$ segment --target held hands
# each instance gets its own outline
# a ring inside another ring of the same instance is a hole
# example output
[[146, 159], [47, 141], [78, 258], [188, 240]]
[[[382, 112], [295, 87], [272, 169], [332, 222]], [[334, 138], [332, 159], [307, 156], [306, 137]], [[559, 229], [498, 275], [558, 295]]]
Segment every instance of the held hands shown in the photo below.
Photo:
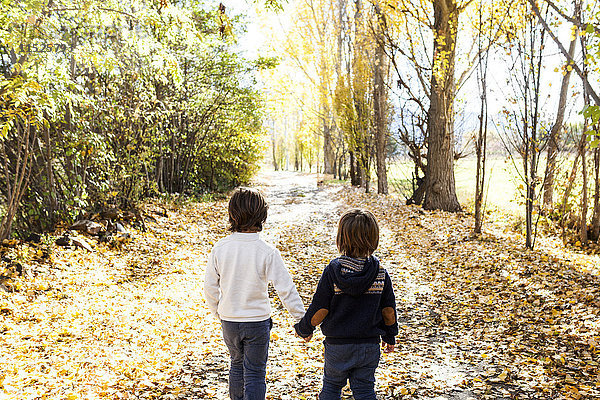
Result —
[[294, 325], [294, 332], [296, 337], [298, 337], [302, 338], [305, 342], [309, 342], [312, 338], [313, 334], [311, 334], [307, 337], [303, 337], [298, 334], [299, 330], [299, 323], [298, 323]]
[[295, 332], [295, 336], [301, 338], [306, 342], [308, 342], [312, 339], [313, 335], [312, 333], [310, 336], [306, 337], [302, 337], [296, 333]]
[[386, 353], [390, 353], [394, 352], [395, 345], [392, 345], [385, 342], [382, 342], [383, 352]]

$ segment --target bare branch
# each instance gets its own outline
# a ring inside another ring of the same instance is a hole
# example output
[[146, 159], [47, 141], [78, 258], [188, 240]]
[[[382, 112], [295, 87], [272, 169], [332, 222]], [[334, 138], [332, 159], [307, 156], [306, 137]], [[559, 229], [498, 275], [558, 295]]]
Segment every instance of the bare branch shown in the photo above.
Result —
[[600, 27], [595, 25], [586, 23], [579, 20], [566, 14], [561, 10], [559, 9], [557, 5], [550, 0], [544, 0], [547, 4], [563, 18], [572, 23], [581, 29], [582, 31], [586, 30], [588, 25], [592, 26], [596, 34], [600, 34]]
[[539, 9], [536, 4], [534, 0], [528, 0], [531, 5], [534, 12], [538, 18], [538, 19], [546, 31], [556, 44], [560, 51], [582, 80], [591, 97], [595, 100], [596, 105], [600, 106], [600, 96], [596, 92], [591, 86], [586, 76], [573, 59], [574, 58], [570, 57], [567, 51], [560, 41], [552, 31], [545, 20], [541, 15]]

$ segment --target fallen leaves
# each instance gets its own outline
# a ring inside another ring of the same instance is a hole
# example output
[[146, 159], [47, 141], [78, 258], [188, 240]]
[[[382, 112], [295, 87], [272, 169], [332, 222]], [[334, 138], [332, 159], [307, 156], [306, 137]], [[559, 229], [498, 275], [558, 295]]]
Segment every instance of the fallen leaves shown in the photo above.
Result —
[[[0, 363], [0, 374], [3, 378], [0, 391], [6, 399], [44, 398], [53, 399], [78, 398], [109, 398], [113, 399], [166, 398], [179, 395], [185, 388], [184, 383], [177, 383], [176, 379], [193, 343], [201, 339], [209, 321], [218, 330], [218, 323], [210, 318], [203, 306], [202, 287], [202, 264], [210, 247], [203, 243], [202, 235], [207, 234], [210, 226], [224, 225], [221, 214], [214, 215], [206, 211], [213, 205], [204, 203], [182, 208], [178, 214], [157, 224], [164, 232], [136, 232], [136, 240], [126, 242], [121, 249], [112, 249], [102, 244], [95, 245], [94, 253], [71, 249], [55, 248], [52, 252], [48, 274], [37, 274], [31, 279], [15, 277], [23, 287], [15, 293], [0, 292], [0, 303], [5, 316], [0, 324], [0, 336], [3, 346]], [[205, 214], [203, 220], [190, 226], [189, 222], [198, 214]]]
[[[397, 199], [364, 193], [339, 185], [316, 185], [314, 176], [284, 173], [267, 176], [262, 184], [272, 205], [263, 236], [278, 246], [307, 305], [325, 265], [336, 255], [335, 230], [340, 213], [348, 207], [366, 207], [376, 214], [382, 231], [378, 254], [393, 279], [401, 328], [396, 352], [382, 357], [377, 373], [377, 390], [380, 399], [424, 398], [539, 399], [555, 398], [600, 399], [599, 365], [600, 361], [600, 286], [597, 271], [584, 256], [553, 247], [549, 241], [536, 252], [523, 252], [520, 238], [494, 230], [480, 238], [470, 236], [472, 217], [462, 213], [425, 212], [418, 207], [401, 205]], [[3, 399], [226, 399], [228, 355], [221, 337], [220, 324], [207, 312], [202, 291], [205, 261], [212, 244], [226, 234], [226, 201], [219, 202], [147, 205], [161, 210], [145, 232], [133, 231], [134, 238], [112, 248], [104, 244], [93, 245], [94, 252], [53, 247], [51, 254], [37, 255], [44, 247], [10, 247], [7, 251], [19, 251], [32, 276], [10, 273], [16, 292], [0, 291], [0, 394]], [[313, 399], [321, 388], [323, 337], [319, 330], [309, 344], [293, 336], [291, 317], [272, 292], [274, 321], [267, 379], [269, 399]]]
[[[418, 396], [452, 395], [457, 386], [451, 384], [433, 391], [430, 379], [423, 379], [414, 372], [424, 369], [423, 362], [414, 355], [425, 353], [438, 346], [444, 349], [436, 358], [446, 361], [444, 368], [451, 372], [453, 363], [465, 377], [462, 388], [483, 399], [571, 397], [574, 387], [586, 390], [585, 398], [600, 398], [600, 393], [595, 382], [598, 375], [598, 353], [589, 352], [589, 345], [598, 341], [600, 278], [591, 268], [596, 256], [584, 256], [549, 245], [550, 239], [535, 252], [523, 251], [519, 234], [503, 235], [491, 227], [491, 233], [479, 238], [471, 236], [472, 218], [462, 213], [423, 212], [419, 208], [400, 205], [392, 199], [349, 190], [347, 203], [366, 204], [373, 209], [381, 224], [390, 229], [382, 243], [404, 253], [397, 262], [385, 255], [384, 262], [400, 263], [400, 274], [394, 276], [398, 295], [404, 297], [399, 314], [408, 319], [405, 330], [407, 335], [408, 361], [401, 361], [419, 387]], [[425, 345], [414, 334], [431, 338]]]

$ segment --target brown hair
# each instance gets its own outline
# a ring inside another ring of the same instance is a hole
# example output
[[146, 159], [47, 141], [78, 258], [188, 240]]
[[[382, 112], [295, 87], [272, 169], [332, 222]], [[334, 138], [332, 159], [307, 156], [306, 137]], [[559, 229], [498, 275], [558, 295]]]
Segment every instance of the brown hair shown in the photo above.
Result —
[[261, 231], [267, 216], [268, 205], [263, 195], [258, 190], [245, 187], [240, 187], [235, 190], [229, 202], [228, 210], [229, 214], [229, 221], [230, 225], [229, 230], [234, 232], [251, 231]]
[[338, 226], [338, 230], [336, 240], [337, 247], [341, 254], [354, 258], [370, 256], [374, 252], [378, 245], [379, 239], [379, 230], [377, 222], [372, 213], [366, 210], [358, 209], [352, 209], [345, 212], [340, 219]]

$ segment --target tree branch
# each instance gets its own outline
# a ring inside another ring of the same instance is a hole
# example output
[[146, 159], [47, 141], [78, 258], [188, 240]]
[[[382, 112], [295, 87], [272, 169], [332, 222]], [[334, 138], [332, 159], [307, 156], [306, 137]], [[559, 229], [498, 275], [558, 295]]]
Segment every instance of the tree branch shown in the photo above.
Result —
[[541, 15], [539, 10], [534, 0], [528, 0], [534, 12], [538, 18], [540, 22], [546, 31], [556, 44], [560, 51], [582, 80], [584, 85], [588, 91], [590, 95], [595, 101], [596, 105], [600, 106], [600, 97], [594, 90], [591, 86], [586, 76], [583, 72], [575, 62], [572, 57], [570, 57], [567, 51], [559, 40], [549, 27], [547, 23]]
[[586, 31], [588, 24], [592, 26], [596, 34], [600, 35], [600, 27], [592, 24], [585, 23], [577, 19], [566, 14], [561, 10], [550, 0], [545, 0], [546, 3], [563, 18], [577, 26], [583, 31]]

